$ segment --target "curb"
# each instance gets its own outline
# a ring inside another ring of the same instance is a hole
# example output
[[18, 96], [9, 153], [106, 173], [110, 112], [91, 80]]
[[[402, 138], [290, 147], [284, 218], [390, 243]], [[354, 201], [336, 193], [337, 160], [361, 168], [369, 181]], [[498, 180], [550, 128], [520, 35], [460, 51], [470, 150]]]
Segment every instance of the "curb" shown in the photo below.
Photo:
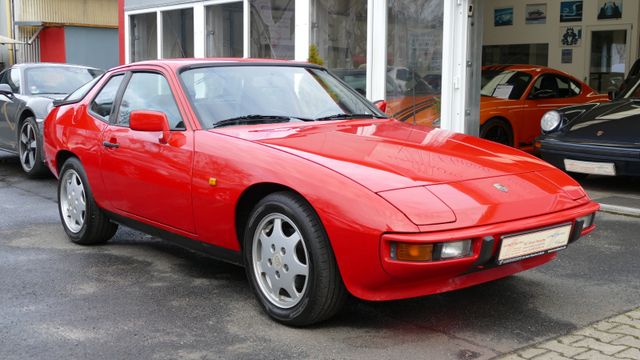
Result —
[[600, 203], [600, 211], [614, 214], [630, 216], [636, 217], [640, 217], [640, 209], [636, 208], [627, 207]]

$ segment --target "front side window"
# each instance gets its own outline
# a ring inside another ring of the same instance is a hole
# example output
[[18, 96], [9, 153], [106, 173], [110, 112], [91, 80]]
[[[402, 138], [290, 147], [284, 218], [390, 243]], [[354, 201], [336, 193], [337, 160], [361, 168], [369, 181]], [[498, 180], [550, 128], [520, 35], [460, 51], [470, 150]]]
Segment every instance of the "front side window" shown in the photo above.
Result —
[[182, 82], [204, 128], [210, 128], [222, 125], [227, 120], [242, 118], [270, 117], [274, 118], [281, 117], [288, 121], [305, 121], [355, 118], [360, 117], [379, 117], [384, 116], [371, 104], [356, 94], [352, 90], [326, 71], [314, 68], [279, 66], [224, 66], [189, 69], [181, 73]]
[[94, 99], [90, 106], [90, 111], [99, 116], [103, 119], [108, 122], [113, 110], [113, 105], [120, 85], [124, 77], [123, 73], [114, 76], [107, 82]]
[[175, 130], [184, 130], [185, 127], [169, 85], [165, 77], [156, 73], [141, 72], [132, 74], [122, 98], [118, 115], [117, 125], [125, 126], [129, 127], [129, 119], [131, 111], [142, 110], [147, 110], [163, 112], [167, 117], [170, 129]]
[[505, 99], [520, 99], [531, 82], [532, 76], [524, 72], [509, 70], [500, 70], [486, 69], [482, 71], [481, 90], [481, 95]]
[[21, 84], [20, 71], [17, 69], [10, 69], [7, 78], [7, 83], [11, 88], [14, 93], [19, 93], [20, 91]]

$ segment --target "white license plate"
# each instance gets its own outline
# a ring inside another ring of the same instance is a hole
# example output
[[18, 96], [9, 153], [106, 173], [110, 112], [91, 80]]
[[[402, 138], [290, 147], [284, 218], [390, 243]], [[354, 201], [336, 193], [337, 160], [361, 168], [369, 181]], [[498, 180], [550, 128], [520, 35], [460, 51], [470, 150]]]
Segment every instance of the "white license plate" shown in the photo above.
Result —
[[535, 256], [541, 255], [566, 248], [569, 240], [572, 226], [571, 224], [566, 224], [557, 227], [515, 235], [503, 236], [498, 259], [498, 264], [503, 264], [521, 260]]
[[599, 175], [616, 175], [614, 163], [600, 162], [595, 162], [581, 161], [569, 159], [564, 159], [565, 170], [571, 172], [590, 174]]

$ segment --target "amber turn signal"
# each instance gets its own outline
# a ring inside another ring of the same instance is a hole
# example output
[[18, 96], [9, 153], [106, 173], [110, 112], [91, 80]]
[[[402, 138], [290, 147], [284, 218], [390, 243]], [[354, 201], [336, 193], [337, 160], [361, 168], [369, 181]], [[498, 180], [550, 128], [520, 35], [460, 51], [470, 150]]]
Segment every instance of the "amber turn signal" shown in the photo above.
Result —
[[423, 244], [401, 243], [395, 243], [395, 259], [402, 261], [431, 261], [433, 253], [433, 244]]

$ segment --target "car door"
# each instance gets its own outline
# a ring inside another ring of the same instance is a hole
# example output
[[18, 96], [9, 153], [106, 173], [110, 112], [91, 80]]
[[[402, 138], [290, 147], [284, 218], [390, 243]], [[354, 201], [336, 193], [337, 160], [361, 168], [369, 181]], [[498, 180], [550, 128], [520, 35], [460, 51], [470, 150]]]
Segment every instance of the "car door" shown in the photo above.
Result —
[[543, 115], [548, 111], [571, 105], [576, 103], [576, 97], [580, 94], [581, 90], [580, 84], [564, 76], [556, 74], [543, 74], [536, 79], [533, 86], [528, 94], [525, 107], [527, 112], [526, 117], [526, 121], [521, 138], [522, 143], [532, 144], [537, 136], [540, 135], [540, 121]]
[[[193, 135], [187, 129], [168, 80], [162, 73], [153, 71], [136, 71], [129, 74], [126, 80], [126, 85], [121, 92], [117, 111], [102, 135], [101, 169], [104, 182], [109, 195], [111, 206], [126, 215], [131, 215], [138, 220], [156, 223], [174, 229], [195, 233], [191, 195], [191, 185], [193, 150]], [[170, 132], [168, 142], [160, 143], [161, 132], [135, 131], [129, 128], [129, 116], [133, 110], [150, 110], [164, 112], [169, 120]]]
[[17, 151], [17, 132], [18, 134], [17, 124], [19, 113], [24, 107], [25, 103], [24, 101], [15, 96], [15, 94], [19, 94], [20, 88], [20, 73], [19, 69], [10, 69], [3, 72], [0, 76], [0, 84], [6, 84], [10, 86], [14, 94], [12, 95], [0, 95], [0, 148], [12, 151]]

